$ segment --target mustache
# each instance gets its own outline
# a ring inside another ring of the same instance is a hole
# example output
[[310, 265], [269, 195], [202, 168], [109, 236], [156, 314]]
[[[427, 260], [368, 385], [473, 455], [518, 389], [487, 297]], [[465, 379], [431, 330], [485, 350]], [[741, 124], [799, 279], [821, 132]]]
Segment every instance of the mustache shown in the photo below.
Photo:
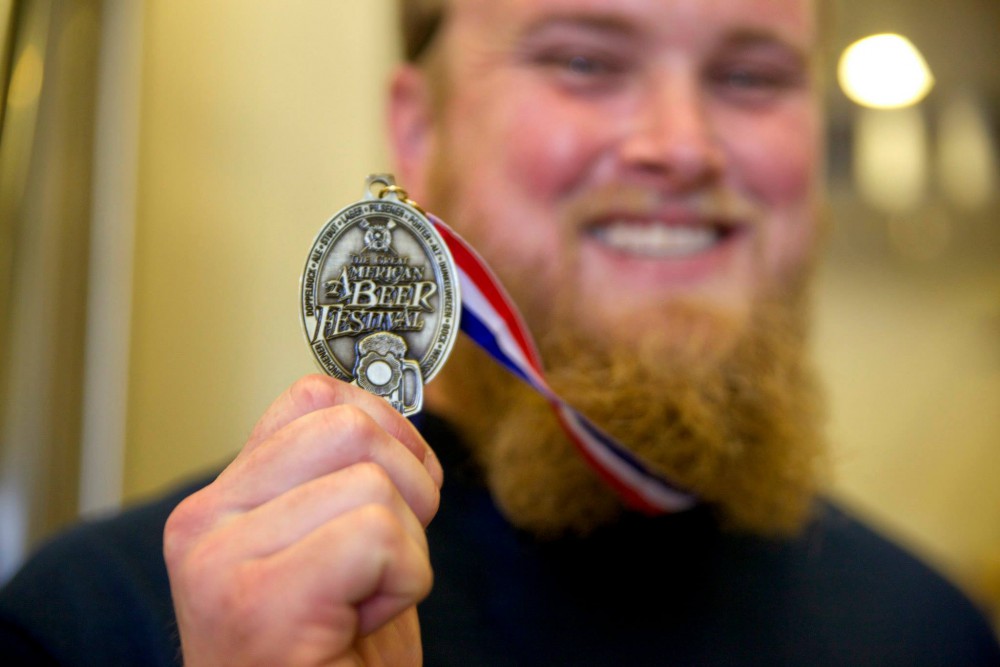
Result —
[[713, 188], [678, 194], [666, 192], [653, 188], [627, 184], [613, 183], [588, 189], [568, 200], [565, 210], [565, 224], [571, 228], [587, 227], [613, 217], [625, 217], [673, 220], [680, 219], [698, 221], [705, 224], [725, 224], [742, 227], [759, 225], [763, 215], [762, 207], [746, 196], [729, 188]]

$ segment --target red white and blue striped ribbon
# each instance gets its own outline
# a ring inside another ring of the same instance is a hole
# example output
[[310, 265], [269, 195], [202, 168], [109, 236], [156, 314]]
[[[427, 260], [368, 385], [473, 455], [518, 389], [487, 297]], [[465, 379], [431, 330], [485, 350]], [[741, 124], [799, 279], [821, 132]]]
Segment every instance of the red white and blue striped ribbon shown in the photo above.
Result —
[[470, 245], [437, 217], [427, 215], [444, 240], [454, 259], [458, 273], [462, 298], [461, 329], [499, 363], [539, 392], [548, 401], [567, 436], [587, 462], [620, 496], [631, 508], [651, 514], [675, 512], [690, 508], [696, 501], [692, 495], [678, 488], [656, 473], [609, 435], [579, 413], [553, 391], [546, 381], [540, 358], [534, 342], [515, 305], [487, 264]]

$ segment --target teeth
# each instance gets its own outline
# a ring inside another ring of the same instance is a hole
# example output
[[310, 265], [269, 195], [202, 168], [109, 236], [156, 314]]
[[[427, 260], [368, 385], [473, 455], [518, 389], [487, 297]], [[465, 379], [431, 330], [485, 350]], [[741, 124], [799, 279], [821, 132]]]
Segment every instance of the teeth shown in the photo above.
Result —
[[652, 257], [681, 257], [695, 254], [709, 249], [717, 240], [719, 236], [715, 228], [703, 226], [679, 226], [660, 223], [653, 224], [645, 223], [640, 224], [619, 221], [594, 229], [595, 235], [606, 245], [618, 251]]

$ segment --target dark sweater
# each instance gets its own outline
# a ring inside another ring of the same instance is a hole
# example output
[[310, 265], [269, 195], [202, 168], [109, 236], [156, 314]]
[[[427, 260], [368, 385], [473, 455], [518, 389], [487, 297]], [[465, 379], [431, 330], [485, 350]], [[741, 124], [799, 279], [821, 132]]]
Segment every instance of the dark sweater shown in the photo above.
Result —
[[[659, 518], [630, 516], [586, 539], [539, 542], [507, 525], [468, 465], [456, 436], [442, 422], [428, 417], [422, 429], [448, 471], [440, 511], [429, 529], [435, 588], [420, 609], [426, 666], [544, 665], [830, 665], [927, 666], [1000, 665], [1000, 647], [982, 616], [956, 589], [919, 562], [834, 507], [825, 504], [802, 537], [789, 541], [773, 541], [721, 532], [707, 508]], [[178, 641], [161, 547], [163, 523], [174, 506], [206, 480], [112, 519], [78, 527], [44, 547], [0, 593], [0, 665], [179, 665]]]

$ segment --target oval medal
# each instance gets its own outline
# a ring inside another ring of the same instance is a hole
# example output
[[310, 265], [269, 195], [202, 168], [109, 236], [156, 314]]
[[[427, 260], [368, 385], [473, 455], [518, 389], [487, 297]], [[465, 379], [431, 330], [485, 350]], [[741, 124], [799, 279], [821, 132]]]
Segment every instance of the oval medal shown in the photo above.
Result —
[[443, 239], [420, 209], [396, 185], [392, 175], [369, 175], [363, 199], [340, 210], [327, 222], [316, 237], [304, 267], [300, 288], [300, 307], [305, 335], [318, 365], [326, 373], [387, 399], [400, 413], [409, 416], [422, 409], [423, 387], [440, 369], [451, 350], [458, 332], [461, 307], [459, 285], [453, 259]]

